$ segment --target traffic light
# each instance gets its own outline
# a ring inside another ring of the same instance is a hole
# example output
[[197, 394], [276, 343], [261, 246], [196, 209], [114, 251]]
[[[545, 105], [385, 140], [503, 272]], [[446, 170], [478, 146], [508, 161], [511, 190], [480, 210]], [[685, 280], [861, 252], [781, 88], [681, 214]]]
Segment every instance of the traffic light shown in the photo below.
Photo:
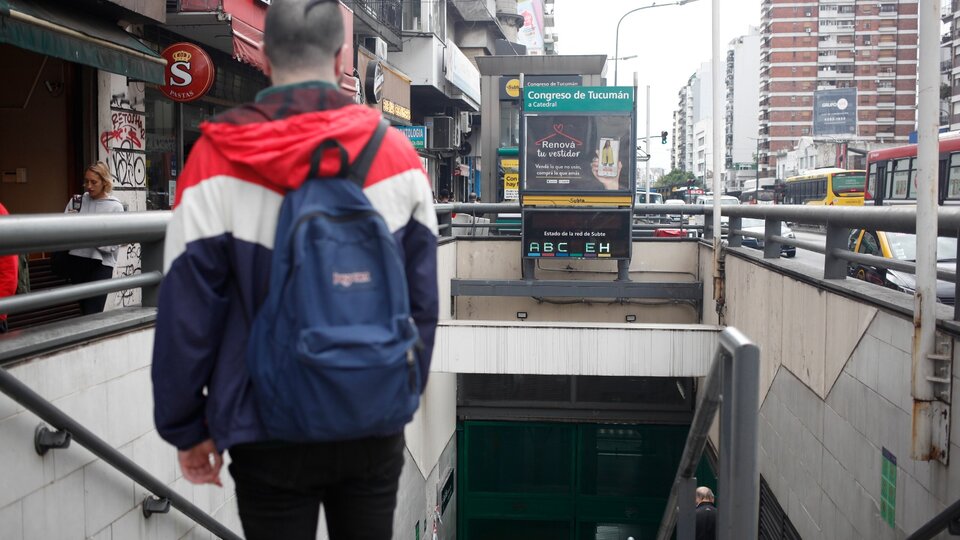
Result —
[[661, 131], [661, 143], [663, 144], [667, 144], [668, 136], [668, 132], [666, 131]]

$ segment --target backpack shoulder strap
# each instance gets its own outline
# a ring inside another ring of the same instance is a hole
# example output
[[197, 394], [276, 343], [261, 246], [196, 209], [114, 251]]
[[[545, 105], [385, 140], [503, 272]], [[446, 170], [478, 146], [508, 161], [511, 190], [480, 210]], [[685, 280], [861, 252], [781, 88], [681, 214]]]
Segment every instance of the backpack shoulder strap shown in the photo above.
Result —
[[386, 119], [381, 118], [372, 136], [351, 165], [350, 172], [347, 177], [362, 188], [365, 182], [367, 175], [389, 125]]
[[322, 156], [325, 151], [331, 149], [337, 149], [339, 153], [340, 165], [339, 171], [335, 176], [342, 177], [347, 176], [348, 166], [348, 158], [347, 153], [343, 146], [336, 140], [328, 139], [323, 141], [313, 150], [310, 160], [310, 167], [307, 174], [306, 179], [318, 178], [320, 170]]

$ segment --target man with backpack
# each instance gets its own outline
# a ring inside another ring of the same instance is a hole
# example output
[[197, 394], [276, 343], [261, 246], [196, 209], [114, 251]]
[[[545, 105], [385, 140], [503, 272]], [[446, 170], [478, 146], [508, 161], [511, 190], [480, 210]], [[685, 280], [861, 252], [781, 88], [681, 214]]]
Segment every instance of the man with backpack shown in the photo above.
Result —
[[410, 142], [397, 130], [388, 128], [376, 110], [356, 104], [337, 88], [344, 31], [337, 0], [274, 0], [265, 18], [264, 45], [273, 86], [260, 93], [254, 103], [233, 109], [204, 124], [179, 180], [174, 212], [165, 241], [165, 278], [160, 291], [152, 371], [156, 425], [160, 436], [177, 447], [183, 477], [194, 483], [220, 484], [221, 453], [228, 449], [245, 538], [315, 539], [320, 505], [324, 506], [330, 538], [390, 538], [404, 448], [403, 427], [412, 417], [427, 381], [437, 315], [436, 218], [429, 181]]

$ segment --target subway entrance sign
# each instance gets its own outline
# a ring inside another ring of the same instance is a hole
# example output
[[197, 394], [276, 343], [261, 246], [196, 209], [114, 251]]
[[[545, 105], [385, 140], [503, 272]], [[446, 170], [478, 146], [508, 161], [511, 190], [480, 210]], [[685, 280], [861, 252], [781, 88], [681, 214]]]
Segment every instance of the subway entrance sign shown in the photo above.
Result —
[[636, 116], [635, 87], [562, 86], [556, 87], [526, 86], [521, 89], [522, 103], [520, 162], [520, 197], [523, 216], [523, 257], [528, 259], [550, 257], [629, 260], [631, 255], [632, 213], [636, 176]]
[[548, 258], [553, 257], [587, 259], [629, 259], [631, 251], [631, 223], [632, 213], [629, 209], [598, 210], [564, 209], [560, 210], [544, 209], [528, 209], [523, 214], [523, 256], [530, 258]]

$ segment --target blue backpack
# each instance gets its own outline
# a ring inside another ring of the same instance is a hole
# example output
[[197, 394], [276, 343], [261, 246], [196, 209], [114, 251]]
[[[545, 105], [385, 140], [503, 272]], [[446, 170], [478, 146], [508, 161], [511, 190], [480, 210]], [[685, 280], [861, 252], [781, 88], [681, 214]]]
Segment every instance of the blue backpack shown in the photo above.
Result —
[[[246, 361], [262, 420], [272, 439], [305, 442], [339, 441], [399, 433], [419, 406], [420, 376], [414, 348], [420, 341], [410, 313], [407, 285], [401, 249], [382, 218], [363, 193], [363, 182], [388, 126], [383, 119], [351, 167], [345, 149], [337, 141], [326, 140], [314, 150], [306, 182], [284, 197], [278, 220], [267, 296], [252, 323]], [[335, 178], [318, 178], [321, 155], [330, 148], [339, 149], [341, 168]]]

